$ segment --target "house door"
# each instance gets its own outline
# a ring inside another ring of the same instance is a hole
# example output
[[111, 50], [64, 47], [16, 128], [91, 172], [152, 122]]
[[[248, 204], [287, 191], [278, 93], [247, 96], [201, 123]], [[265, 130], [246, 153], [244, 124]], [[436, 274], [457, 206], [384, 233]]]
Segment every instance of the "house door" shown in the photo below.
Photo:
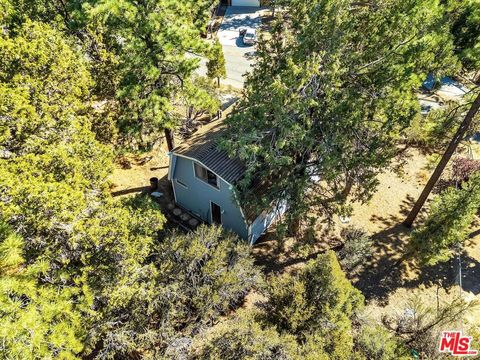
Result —
[[211, 202], [211, 215], [212, 223], [219, 224], [223, 223], [222, 222], [221, 215], [221, 207], [215, 203], [213, 202]]

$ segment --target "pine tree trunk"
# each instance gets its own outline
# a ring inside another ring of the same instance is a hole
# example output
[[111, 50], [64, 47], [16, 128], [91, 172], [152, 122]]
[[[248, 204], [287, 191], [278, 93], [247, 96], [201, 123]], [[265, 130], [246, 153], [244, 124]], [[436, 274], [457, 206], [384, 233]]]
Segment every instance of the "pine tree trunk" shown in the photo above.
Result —
[[172, 151], [174, 148], [175, 147], [173, 133], [171, 129], [165, 129], [164, 132], [167, 143], [167, 145], [168, 151]]
[[451, 157], [464, 137], [480, 107], [480, 93], [476, 98], [455, 135], [452, 139], [448, 147], [426, 185], [417, 201], [404, 222], [404, 226], [411, 227], [419, 212], [423, 206], [434, 186], [438, 180]]

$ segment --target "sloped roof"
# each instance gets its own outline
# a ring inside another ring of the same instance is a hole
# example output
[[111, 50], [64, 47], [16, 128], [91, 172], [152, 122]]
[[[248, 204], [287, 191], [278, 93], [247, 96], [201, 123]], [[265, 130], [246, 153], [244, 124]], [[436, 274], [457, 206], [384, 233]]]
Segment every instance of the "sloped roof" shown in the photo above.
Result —
[[201, 163], [217, 175], [232, 185], [244, 175], [246, 169], [244, 164], [237, 158], [229, 158], [227, 152], [218, 148], [218, 141], [225, 133], [226, 128], [221, 119], [210, 123], [202, 127], [190, 138], [172, 150], [173, 153], [198, 160]]
[[[190, 138], [172, 150], [172, 153], [176, 154], [197, 160], [227, 182], [233, 184], [242, 178], [246, 170], [244, 163], [238, 157], [230, 158], [225, 150], [219, 150], [218, 146], [218, 142], [226, 132], [226, 127], [222, 120], [218, 120], [203, 126]], [[242, 205], [241, 206], [248, 224], [251, 224], [257, 217], [259, 213], [255, 207]], [[251, 190], [259, 196], [267, 185], [264, 182], [254, 181], [251, 186]]]

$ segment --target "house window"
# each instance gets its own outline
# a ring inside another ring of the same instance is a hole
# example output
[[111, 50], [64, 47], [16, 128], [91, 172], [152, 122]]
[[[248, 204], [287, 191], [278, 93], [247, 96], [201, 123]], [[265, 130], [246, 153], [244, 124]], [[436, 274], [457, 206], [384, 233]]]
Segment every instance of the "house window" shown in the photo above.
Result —
[[196, 177], [213, 186], [217, 188], [218, 188], [218, 184], [217, 177], [214, 173], [207, 169], [196, 163], [194, 163], [195, 175]]

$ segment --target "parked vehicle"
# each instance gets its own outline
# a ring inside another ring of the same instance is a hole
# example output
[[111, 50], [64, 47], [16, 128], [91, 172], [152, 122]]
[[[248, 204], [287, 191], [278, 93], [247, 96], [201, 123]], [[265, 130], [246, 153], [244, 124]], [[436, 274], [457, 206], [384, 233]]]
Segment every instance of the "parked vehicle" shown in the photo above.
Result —
[[239, 34], [242, 38], [244, 44], [247, 45], [254, 45], [256, 41], [256, 31], [253, 29], [240, 28], [239, 30]]
[[248, 29], [243, 37], [243, 43], [247, 45], [254, 45], [256, 41], [256, 34], [255, 30], [249, 29], [249, 31]]

